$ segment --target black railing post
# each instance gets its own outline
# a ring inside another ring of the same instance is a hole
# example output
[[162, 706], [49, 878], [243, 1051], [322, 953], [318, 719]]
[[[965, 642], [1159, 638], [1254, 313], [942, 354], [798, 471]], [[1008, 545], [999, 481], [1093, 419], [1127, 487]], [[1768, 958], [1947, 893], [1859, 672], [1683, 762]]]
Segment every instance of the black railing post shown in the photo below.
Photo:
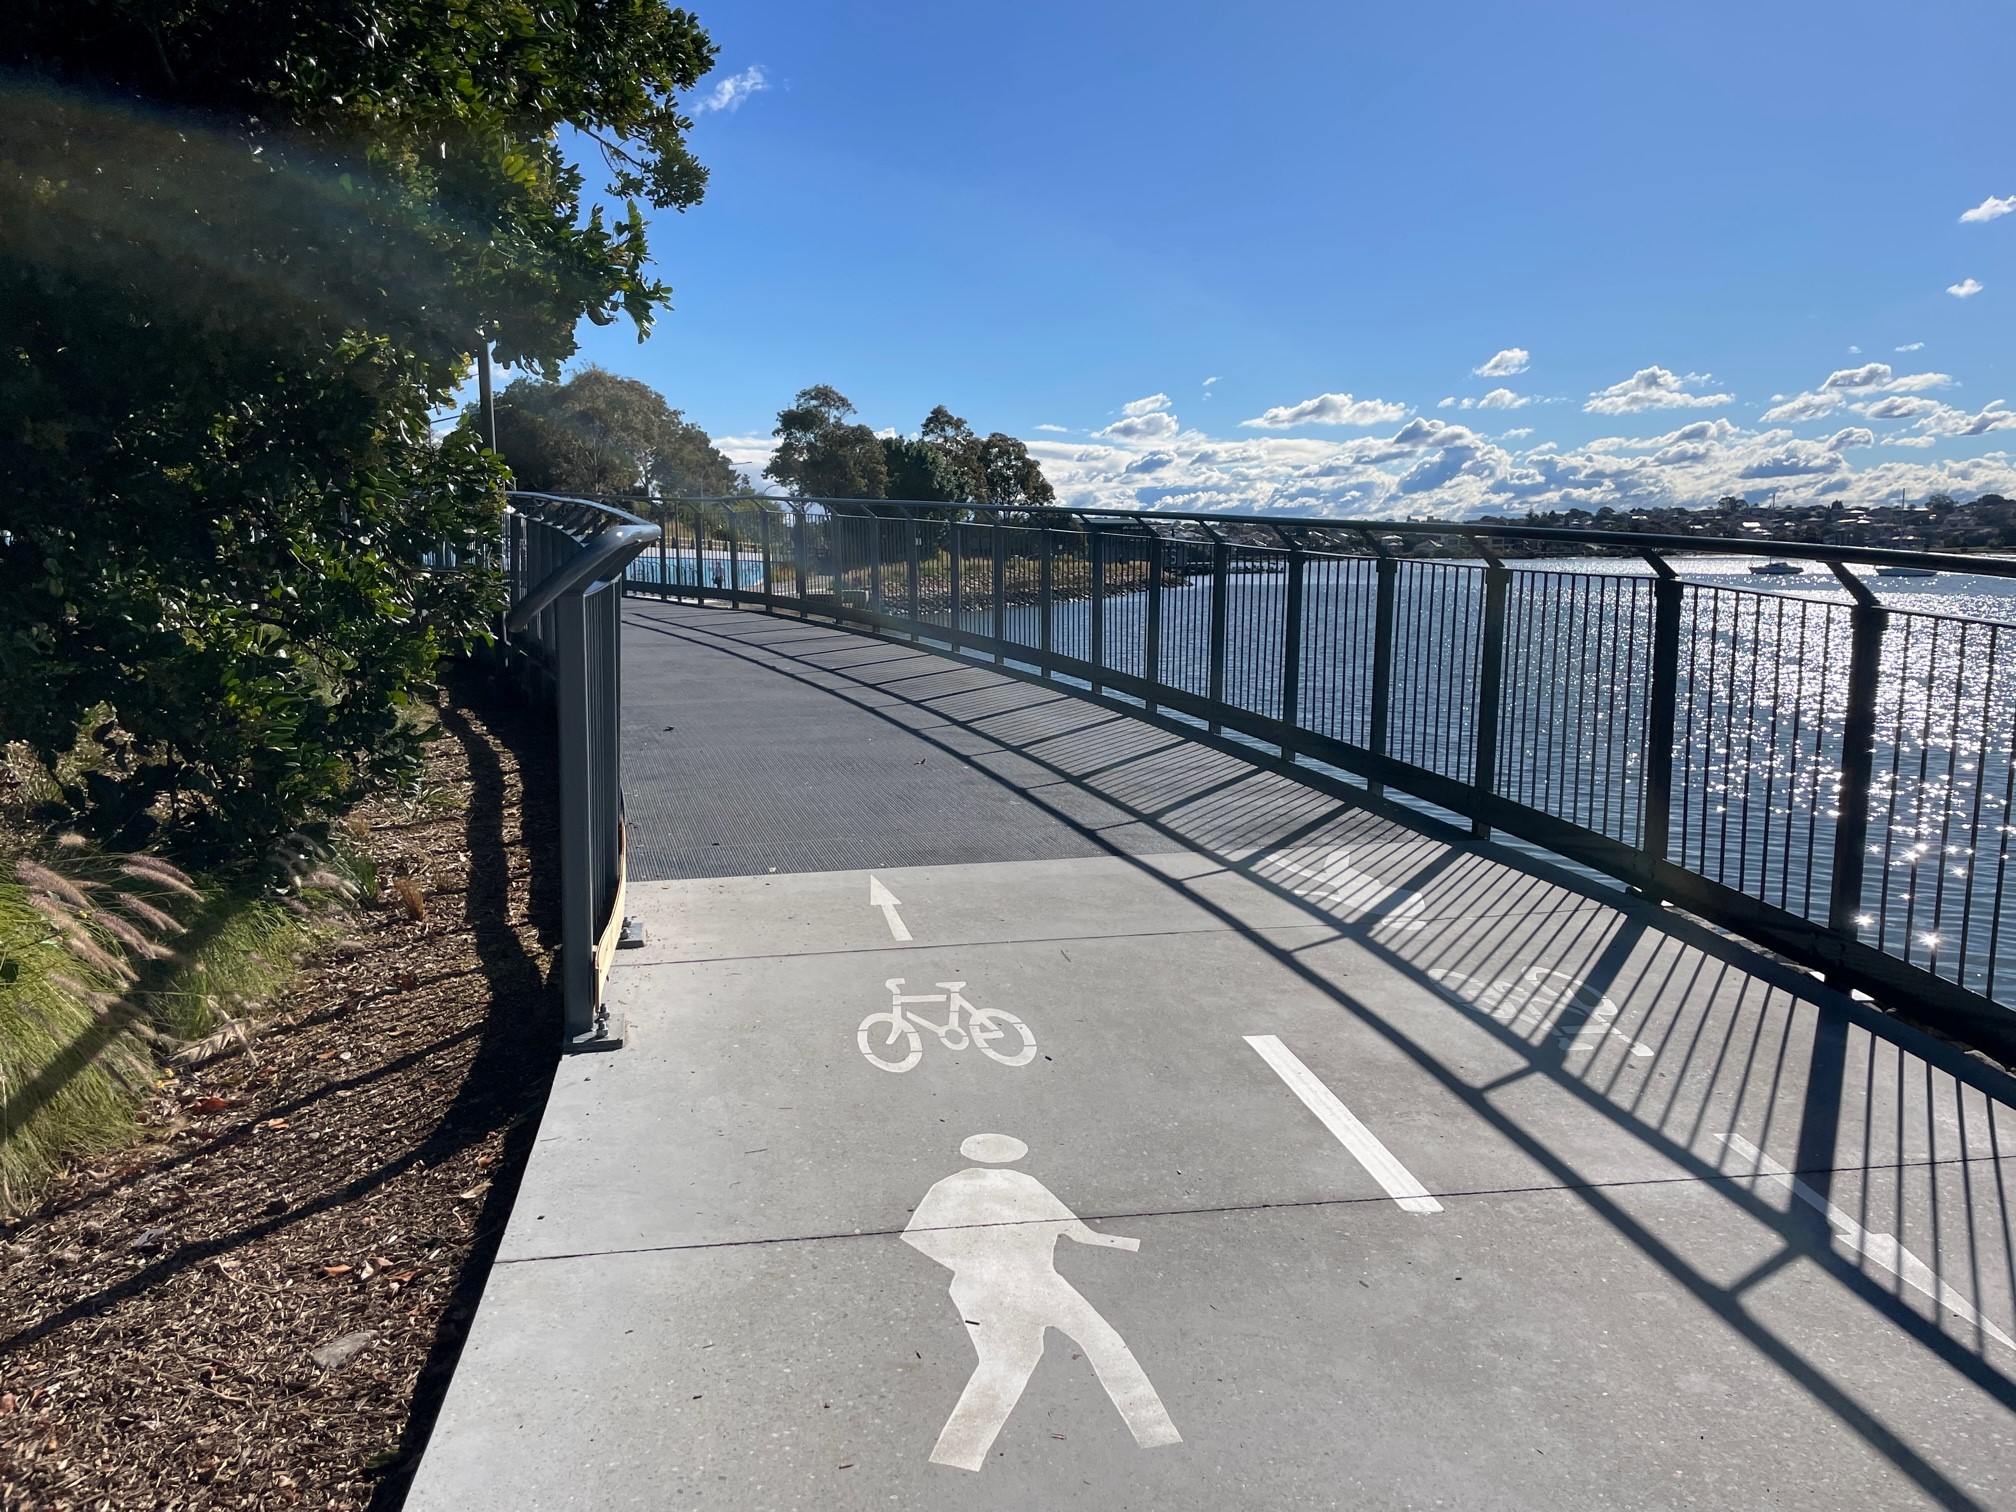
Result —
[[1039, 649], [1043, 672], [1046, 677], [1052, 673], [1053, 633], [1053, 574], [1054, 542], [1052, 525], [1044, 518], [1039, 528], [1039, 610], [1040, 620], [1038, 629]]
[[1851, 651], [1843, 729], [1842, 769], [1836, 797], [1836, 822], [1829, 913], [1829, 929], [1846, 942], [1858, 939], [1863, 888], [1883, 635], [1888, 615], [1872, 592], [1850, 570], [1838, 563], [1828, 564], [1857, 601], [1851, 612]]
[[1005, 535], [1002, 514], [998, 509], [994, 514], [991, 536], [992, 558], [992, 637], [995, 645], [994, 658], [997, 664], [1005, 662]]
[[730, 604], [740, 607], [741, 599], [740, 558], [740, 534], [739, 525], [732, 508], [724, 508], [724, 515], [728, 537], [729, 573], [728, 589]]
[[921, 523], [915, 511], [906, 508], [904, 515], [908, 531], [906, 549], [908, 582], [907, 615], [910, 636], [913, 642], [921, 636], [920, 577]]
[[948, 533], [948, 562], [950, 571], [949, 608], [950, 631], [949, 640], [956, 655], [959, 650], [963, 629], [963, 581], [962, 522], [956, 519], [950, 522]]
[[797, 574], [798, 606], [801, 619], [809, 617], [809, 583], [808, 554], [806, 536], [808, 528], [808, 506], [800, 505], [793, 510], [793, 533], [795, 564]]
[[770, 509], [757, 504], [761, 560], [763, 601], [766, 612], [775, 612], [776, 607], [774, 587], [772, 533], [772, 519]]
[[872, 628], [879, 633], [881, 627], [883, 598], [882, 583], [882, 518], [869, 505], [866, 525], [870, 535], [869, 569], [870, 579], [868, 607]]
[[[1378, 758], [1390, 756], [1390, 719], [1391, 713], [1398, 561], [1381, 549], [1375, 561], [1375, 604], [1368, 731], [1368, 748]], [[1383, 795], [1384, 783], [1373, 781], [1367, 786], [1374, 797]]]
[[671, 532], [673, 506], [668, 503], [661, 508], [659, 521], [661, 533], [657, 544], [658, 560], [658, 590], [660, 598], [669, 599], [671, 595], [671, 585], [669, 579], [668, 537]]
[[[1656, 551], [1642, 553], [1659, 576], [1654, 586], [1654, 623], [1643, 762], [1643, 812], [1640, 846], [1649, 863], [1668, 860], [1678, 692], [1678, 674], [1684, 585], [1669, 564]], [[1648, 888], [1646, 894], [1656, 896], [1656, 891]]]
[[1284, 729], [1281, 752], [1284, 758], [1294, 759], [1298, 743], [1295, 739], [1299, 722], [1302, 649], [1304, 578], [1305, 559], [1299, 536], [1288, 536], [1287, 579], [1284, 611], [1281, 697], [1281, 718]]
[[[1224, 703], [1228, 632], [1230, 545], [1214, 532], [1213, 557], [1213, 583], [1209, 637], [1208, 698], [1214, 709]], [[1219, 734], [1223, 726], [1213, 720], [1209, 726], [1210, 734]]]
[[1484, 570], [1485, 599], [1477, 681], [1473, 786], [1479, 804], [1471, 822], [1474, 837], [1488, 840], [1492, 829], [1482, 817], [1485, 801], [1495, 792], [1503, 671], [1504, 637], [1510, 573], [1501, 560], [1480, 546], [1487, 564]]
[[1090, 521], [1086, 522], [1090, 620], [1088, 628], [1088, 649], [1092, 668], [1091, 691], [1096, 694], [1102, 691], [1102, 673], [1104, 669], [1104, 559], [1102, 531]]
[[1148, 596], [1144, 626], [1143, 673], [1148, 695], [1146, 706], [1151, 713], [1156, 707], [1153, 692], [1161, 680], [1161, 642], [1164, 554], [1162, 538], [1150, 528], [1147, 537], [1148, 554], [1147, 589]]

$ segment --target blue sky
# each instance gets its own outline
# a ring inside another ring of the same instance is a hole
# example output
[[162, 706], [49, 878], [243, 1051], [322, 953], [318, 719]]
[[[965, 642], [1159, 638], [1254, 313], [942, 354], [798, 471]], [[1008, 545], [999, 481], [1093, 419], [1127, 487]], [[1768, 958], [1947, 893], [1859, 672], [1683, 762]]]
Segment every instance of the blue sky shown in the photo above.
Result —
[[2006, 61], [2016, 55], [2016, 9], [2002, 0], [1652, 5], [1588, 0], [1438, 4], [876, 6], [694, 2], [722, 57], [701, 92], [693, 145], [714, 175], [703, 205], [654, 224], [655, 249], [677, 305], [642, 346], [622, 327], [584, 330], [581, 358], [649, 380], [746, 463], [760, 465], [775, 412], [802, 385], [833, 383], [871, 425], [912, 431], [933, 403], [1028, 440], [1066, 500], [1399, 516], [1583, 504], [1706, 503], [1725, 491], [1793, 499], [2016, 491], [2016, 361], [2008, 349], [2016, 290], [2016, 212]]

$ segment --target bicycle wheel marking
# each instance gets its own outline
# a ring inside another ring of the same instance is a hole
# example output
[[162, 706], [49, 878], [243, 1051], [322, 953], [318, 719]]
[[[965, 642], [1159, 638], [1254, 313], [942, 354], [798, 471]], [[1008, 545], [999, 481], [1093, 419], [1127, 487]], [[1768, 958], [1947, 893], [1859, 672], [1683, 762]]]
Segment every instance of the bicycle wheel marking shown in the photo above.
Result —
[[[964, 981], [936, 983], [940, 992], [908, 994], [901, 991], [906, 979], [896, 977], [884, 983], [891, 996], [890, 1009], [868, 1015], [857, 1028], [857, 1048], [871, 1064], [897, 1075], [909, 1071], [922, 1061], [924, 1043], [919, 1030], [929, 1030], [943, 1048], [956, 1052], [975, 1047], [986, 1057], [1008, 1067], [1022, 1067], [1034, 1061], [1037, 1046], [1032, 1032], [1020, 1018], [1006, 1010], [977, 1008], [963, 995]], [[911, 1009], [912, 1004], [940, 1005], [947, 1016], [942, 1024]]]

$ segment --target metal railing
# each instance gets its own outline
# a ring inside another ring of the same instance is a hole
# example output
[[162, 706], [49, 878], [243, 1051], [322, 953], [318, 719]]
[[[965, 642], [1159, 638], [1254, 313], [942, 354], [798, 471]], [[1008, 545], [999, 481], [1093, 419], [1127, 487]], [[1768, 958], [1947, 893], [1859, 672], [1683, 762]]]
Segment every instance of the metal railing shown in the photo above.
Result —
[[[1053, 680], [1324, 776], [1401, 794], [1542, 848], [1695, 913], [1970, 1042], [2016, 1060], [2016, 962], [2000, 955], [2016, 934], [2011, 802], [2016, 796], [2016, 625], [1884, 607], [1852, 565], [2016, 577], [2016, 561], [1872, 548], [1477, 524], [1377, 523], [1136, 511], [1017, 510], [888, 502], [738, 499], [652, 503], [666, 531], [630, 568], [633, 590], [809, 614], [986, 657], [1011, 672]], [[1844, 593], [1831, 601], [1681, 579], [1666, 559], [1674, 553], [1777, 557], [1825, 564]], [[1502, 554], [1557, 545], [1637, 556], [1638, 576], [1507, 561]], [[1409, 542], [1459, 543], [1468, 560], [1404, 555]]]
[[566, 1044], [575, 1050], [611, 1049], [621, 1044], [622, 1026], [612, 1022], [602, 1000], [603, 978], [623, 933], [626, 853], [620, 763], [620, 605], [626, 570], [636, 556], [660, 536], [659, 526], [615, 506], [591, 501], [513, 492], [508, 498], [503, 545], [509, 602], [501, 643], [508, 667], [531, 692], [552, 704], [557, 715], [562, 873], [562, 973]]

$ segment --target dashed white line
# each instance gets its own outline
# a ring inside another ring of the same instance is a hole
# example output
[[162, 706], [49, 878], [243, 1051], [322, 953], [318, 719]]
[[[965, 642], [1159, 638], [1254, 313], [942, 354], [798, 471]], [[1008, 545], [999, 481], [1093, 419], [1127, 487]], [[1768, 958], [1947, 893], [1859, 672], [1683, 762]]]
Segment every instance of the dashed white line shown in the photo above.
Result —
[[1403, 1209], [1416, 1214], [1434, 1214], [1444, 1209], [1370, 1130], [1274, 1035], [1247, 1035], [1245, 1040]]

